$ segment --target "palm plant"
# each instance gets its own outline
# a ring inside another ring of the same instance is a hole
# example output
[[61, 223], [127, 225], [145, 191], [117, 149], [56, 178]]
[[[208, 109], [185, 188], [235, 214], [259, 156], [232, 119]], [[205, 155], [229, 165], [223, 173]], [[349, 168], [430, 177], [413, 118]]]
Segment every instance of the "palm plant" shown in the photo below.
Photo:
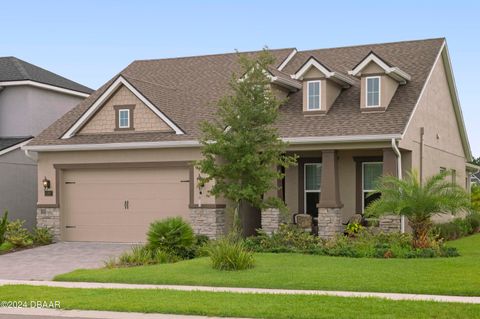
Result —
[[433, 224], [432, 225], [431, 217], [438, 214], [455, 214], [462, 210], [470, 208], [470, 201], [469, 196], [465, 190], [455, 183], [445, 178], [452, 173], [448, 171], [442, 172], [427, 179], [424, 183], [420, 183], [417, 172], [408, 172], [406, 178], [402, 179], [391, 176], [383, 176], [377, 181], [375, 193], [381, 193], [381, 197], [370, 204], [366, 210], [366, 214], [372, 216], [378, 216], [386, 214], [393, 214], [406, 216], [413, 231], [413, 240], [412, 245], [416, 248], [425, 248], [430, 245], [428, 236]]

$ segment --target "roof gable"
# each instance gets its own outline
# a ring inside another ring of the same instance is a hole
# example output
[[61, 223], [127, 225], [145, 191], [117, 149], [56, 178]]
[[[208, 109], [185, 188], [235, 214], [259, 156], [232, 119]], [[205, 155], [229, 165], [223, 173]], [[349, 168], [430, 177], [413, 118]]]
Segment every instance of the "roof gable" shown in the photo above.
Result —
[[117, 91], [122, 86], [124, 86], [137, 98], [157, 116], [172, 130], [177, 134], [181, 135], [185, 133], [181, 129], [153, 104], [140, 92], [122, 76], [120, 76], [114, 81], [112, 82], [96, 100], [70, 128], [62, 135], [61, 139], [68, 139], [72, 137], [82, 130], [83, 127], [94, 117], [97, 112]]
[[383, 70], [386, 74], [390, 76], [396, 80], [401, 84], [406, 84], [406, 82], [411, 80], [411, 76], [399, 68], [393, 66], [380, 57], [372, 51], [370, 51], [365, 58], [364, 58], [350, 71], [347, 73], [353, 76], [360, 76], [362, 71], [369, 65], [372, 63], [374, 63]]
[[312, 68], [314, 68], [324, 74], [325, 78], [330, 79], [341, 85], [342, 87], [347, 88], [351, 86], [354, 82], [347, 76], [338, 72], [333, 71], [329, 68], [316, 59], [315, 57], [311, 56], [295, 73], [292, 77], [295, 79], [302, 79], [305, 74]]

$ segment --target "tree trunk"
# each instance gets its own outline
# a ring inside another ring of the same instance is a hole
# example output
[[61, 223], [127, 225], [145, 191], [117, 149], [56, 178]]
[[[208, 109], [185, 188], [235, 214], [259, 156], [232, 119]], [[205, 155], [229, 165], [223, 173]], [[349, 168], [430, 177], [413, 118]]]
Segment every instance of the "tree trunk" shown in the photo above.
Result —
[[409, 223], [412, 228], [413, 232], [413, 240], [412, 244], [414, 248], [430, 248], [429, 234], [432, 224], [430, 220], [423, 220], [421, 221], [410, 221]]

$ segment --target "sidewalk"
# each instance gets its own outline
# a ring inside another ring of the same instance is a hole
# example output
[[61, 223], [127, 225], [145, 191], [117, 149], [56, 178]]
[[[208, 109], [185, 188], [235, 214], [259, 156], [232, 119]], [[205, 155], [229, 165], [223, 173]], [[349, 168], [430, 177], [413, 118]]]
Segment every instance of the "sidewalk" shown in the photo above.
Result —
[[30, 319], [43, 318], [58, 318], [87, 319], [241, 319], [239, 318], [226, 318], [186, 315], [158, 314], [152, 314], [120, 312], [100, 311], [61, 310], [49, 309], [27, 308], [0, 308], [0, 318], [4, 318], [1, 316], [6, 314], [6, 318], [12, 318], [9, 316], [21, 316], [22, 319], [26, 317]]
[[0, 286], [5, 285], [27, 285], [72, 288], [96, 289], [100, 288], [117, 289], [158, 289], [184, 291], [226, 292], [237, 293], [283, 294], [304, 295], [316, 295], [346, 297], [373, 297], [394, 300], [432, 301], [445, 302], [480, 304], [480, 297], [457, 296], [435, 295], [414, 294], [394, 293], [362, 292], [340, 291], [310, 290], [269, 289], [257, 288], [216, 287], [202, 286], [163, 285], [122, 284], [116, 283], [99, 283], [77, 282], [34, 281], [14, 280], [0, 280]]

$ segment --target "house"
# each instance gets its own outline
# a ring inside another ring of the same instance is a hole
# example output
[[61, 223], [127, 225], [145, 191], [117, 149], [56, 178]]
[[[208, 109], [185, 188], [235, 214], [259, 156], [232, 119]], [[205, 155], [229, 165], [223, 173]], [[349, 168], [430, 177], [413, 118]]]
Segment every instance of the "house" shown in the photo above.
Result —
[[471, 184], [475, 184], [480, 186], [480, 172], [475, 173], [477, 174], [472, 174], [471, 177]]
[[[286, 169], [284, 178], [273, 193], [285, 201], [291, 213], [308, 213], [318, 220], [319, 235], [328, 238], [343, 230], [343, 221], [363, 210], [372, 198], [365, 195], [372, 190], [375, 179], [384, 174], [403, 176], [407, 170], [416, 169], [423, 179], [444, 169], [452, 169], [454, 181], [466, 188], [471, 168], [467, 163], [472, 157], [462, 116], [445, 38], [424, 40], [301, 51], [294, 49], [270, 50], [276, 59], [276, 65], [268, 71], [273, 92], [289, 99], [281, 108], [277, 126], [282, 139], [289, 142], [288, 152], [299, 155], [298, 166]], [[193, 161], [201, 158], [199, 121], [214, 118], [216, 100], [228, 93], [228, 82], [232, 73], [240, 72], [236, 53], [168, 59], [135, 61], [71, 111], [22, 148], [38, 154], [38, 202], [37, 219], [39, 226], [53, 227], [57, 239], [73, 241], [95, 241], [136, 242], [145, 240], [145, 233], [151, 221], [169, 216], [181, 216], [189, 220], [196, 232], [216, 238], [225, 232], [226, 220], [226, 200], [207, 195], [210, 185], [198, 186], [199, 171], [191, 165]], [[251, 219], [250, 227], [260, 226], [268, 233], [278, 228], [280, 216], [278, 210], [270, 209]], [[381, 219], [380, 226], [385, 229], [404, 230], [408, 222], [395, 216]], [[251, 57], [259, 52], [247, 52]]]
[[3, 210], [9, 210], [9, 219], [21, 219], [26, 221], [25, 226], [30, 228], [36, 225], [37, 195], [37, 169], [36, 162], [25, 155], [21, 148], [25, 144], [89, 95], [93, 91], [84, 86], [24, 61], [14, 57], [0, 57], [0, 212], [3, 216]]

